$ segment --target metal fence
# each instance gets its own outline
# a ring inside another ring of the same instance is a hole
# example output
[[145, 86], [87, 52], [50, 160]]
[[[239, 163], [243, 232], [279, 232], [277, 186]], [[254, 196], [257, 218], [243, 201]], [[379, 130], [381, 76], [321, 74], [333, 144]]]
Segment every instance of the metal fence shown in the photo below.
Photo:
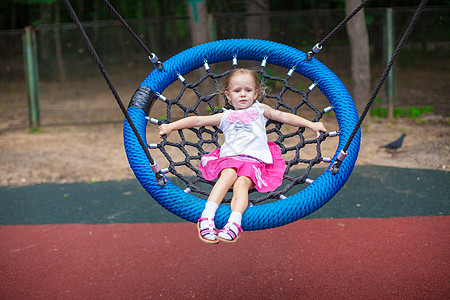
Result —
[[[396, 97], [398, 106], [434, 106], [437, 113], [448, 115], [450, 110], [447, 96], [450, 91], [448, 70], [450, 47], [449, 7], [435, 9], [426, 9], [419, 23], [410, 38], [396, 65]], [[70, 106], [65, 112], [63, 103], [67, 98], [93, 101], [100, 96], [93, 96], [86, 83], [97, 85], [101, 93], [110, 93], [101, 82], [102, 78], [73, 24], [45, 25], [37, 27], [37, 47], [41, 97], [41, 110], [45, 117], [45, 109], [51, 109], [50, 103], [59, 103], [58, 109], [66, 122], [75, 121], [70, 118]], [[119, 90], [123, 88], [126, 99], [145, 77], [153, 68], [143, 51], [117, 21], [103, 21], [82, 23], [85, 28], [105, 66]], [[267, 35], [270, 40], [286, 44], [306, 52], [334, 28], [345, 16], [345, 12], [340, 10], [321, 10], [317, 11], [273, 12], [268, 15], [270, 31]], [[2, 91], [0, 99], [2, 111], [26, 106], [27, 101], [24, 71], [23, 44], [23, 31], [2, 31], [0, 35], [0, 66], [0, 86]], [[184, 18], [155, 18], [142, 20], [126, 20], [152, 51], [163, 60], [191, 46], [188, 20]], [[336, 34], [316, 57], [323, 62], [340, 77], [345, 84], [350, 86], [350, 49], [345, 29]], [[375, 82], [378, 78], [385, 64], [384, 55], [385, 9], [367, 9], [366, 14], [371, 48], [372, 72]], [[218, 14], [211, 17], [210, 36], [216, 39], [239, 38], [250, 37], [245, 31], [244, 21], [248, 16], [244, 14]], [[396, 41], [400, 38], [416, 8], [394, 9], [394, 30]], [[384, 105], [381, 92], [379, 105]], [[53, 122], [44, 118], [44, 124]], [[122, 118], [114, 114], [111, 118]]]

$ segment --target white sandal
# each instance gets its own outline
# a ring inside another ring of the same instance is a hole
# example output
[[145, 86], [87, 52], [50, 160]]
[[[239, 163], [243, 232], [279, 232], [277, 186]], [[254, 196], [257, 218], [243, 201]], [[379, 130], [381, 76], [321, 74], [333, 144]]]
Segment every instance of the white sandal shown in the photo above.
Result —
[[[219, 231], [220, 234], [222, 232], [228, 235], [231, 239], [227, 239], [223, 238], [218, 235], [217, 238], [222, 241], [224, 242], [231, 243], [235, 243], [240, 237], [240, 233], [243, 232], [241, 226], [234, 222], [227, 222], [227, 223], [224, 228]], [[231, 227], [232, 225], [236, 226], [236, 227], [238, 230], [237, 234], [233, 229], [232, 231]]]
[[[200, 240], [206, 243], [211, 244], [216, 244], [220, 242], [217, 238], [217, 230], [214, 226], [214, 218], [200, 217], [202, 218], [198, 219], [197, 224], [198, 233]], [[208, 227], [206, 228], [201, 229], [201, 222], [203, 221], [208, 221]], [[206, 234], [207, 236], [209, 234], [215, 236], [215, 240], [212, 240], [205, 238]]]

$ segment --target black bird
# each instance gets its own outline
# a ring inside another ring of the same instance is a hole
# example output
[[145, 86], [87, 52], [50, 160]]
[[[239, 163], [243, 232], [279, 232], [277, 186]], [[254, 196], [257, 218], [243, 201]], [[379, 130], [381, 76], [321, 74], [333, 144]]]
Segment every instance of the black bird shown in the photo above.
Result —
[[407, 134], [402, 134], [400, 138], [393, 142], [386, 145], [379, 147], [381, 148], [385, 148], [387, 152], [392, 153], [396, 153], [397, 149], [399, 149], [402, 145], [404, 139], [406, 135]]

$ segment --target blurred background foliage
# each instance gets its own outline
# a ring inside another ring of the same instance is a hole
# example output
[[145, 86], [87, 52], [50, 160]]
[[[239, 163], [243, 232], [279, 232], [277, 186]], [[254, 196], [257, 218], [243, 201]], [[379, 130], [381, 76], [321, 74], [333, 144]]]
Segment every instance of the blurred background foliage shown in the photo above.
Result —
[[[30, 25], [37, 25], [71, 21], [70, 17], [61, 0], [9, 0], [0, 2], [0, 30], [15, 29], [20, 29]], [[111, 0], [110, 2], [120, 13], [124, 19], [139, 19], [157, 17], [187, 17], [187, 0]], [[288, 0], [269, 0], [270, 11], [285, 11], [331, 9], [345, 9], [345, 0], [298, 0], [294, 1]], [[82, 21], [111, 20], [111, 14], [100, 1], [84, 0], [72, 0], [71, 4]], [[208, 12], [212, 14], [217, 13], [229, 13], [244, 12], [246, 8], [246, 3], [250, 0], [207, 0]], [[419, 1], [401, 0], [372, 0], [367, 4], [366, 8], [393, 7], [408, 7], [418, 5]], [[450, 4], [448, 0], [430, 0], [428, 6], [445, 6]]]
[[[0, 86], [3, 93], [0, 102], [0, 115], [19, 124], [21, 119], [13, 114], [13, 109], [22, 109], [21, 115], [26, 114], [27, 96], [23, 47], [24, 27], [32, 25], [36, 34], [38, 64], [42, 114], [45, 122], [46, 114], [58, 110], [67, 122], [77, 121], [71, 119], [73, 106], [78, 105], [80, 110], [84, 110], [82, 99], [91, 99], [94, 92], [100, 89], [110, 98], [98, 70], [72, 21], [62, 0], [9, 0], [0, 2]], [[420, 109], [396, 111], [398, 115], [424, 113], [421, 107], [426, 107], [425, 113], [432, 112], [446, 116], [450, 115], [449, 87], [450, 23], [450, 1], [430, 1], [395, 65], [395, 82], [396, 108], [414, 107]], [[227, 1], [206, 0], [207, 7], [209, 40], [255, 37], [244, 24], [254, 16], [266, 18], [269, 29], [257, 28], [257, 33], [265, 32], [265, 39], [282, 43], [306, 52], [323, 38], [345, 18], [345, 0], [302, 1], [272, 0], [257, 0], [270, 5], [267, 10], [253, 14], [248, 12], [248, 1], [231, 0]], [[144, 52], [123, 28], [101, 1], [69, 0], [103, 62], [106, 69], [127, 99], [137, 87], [153, 68]], [[193, 45], [192, 25], [189, 21], [189, 4], [200, 0], [166, 0], [162, 1], [113, 0], [109, 1], [149, 48], [163, 61]], [[365, 18], [369, 36], [372, 85], [376, 83], [386, 63], [385, 50], [386, 6], [393, 6], [394, 18], [393, 27], [396, 44], [408, 25], [420, 1], [393, 0], [389, 1], [371, 0], [365, 8]], [[316, 57], [333, 71], [349, 89], [352, 83], [350, 65], [350, 47], [347, 32], [343, 28], [327, 42], [324, 48]], [[374, 104], [374, 114], [380, 116], [386, 113], [386, 97], [383, 90], [379, 94], [380, 101]]]

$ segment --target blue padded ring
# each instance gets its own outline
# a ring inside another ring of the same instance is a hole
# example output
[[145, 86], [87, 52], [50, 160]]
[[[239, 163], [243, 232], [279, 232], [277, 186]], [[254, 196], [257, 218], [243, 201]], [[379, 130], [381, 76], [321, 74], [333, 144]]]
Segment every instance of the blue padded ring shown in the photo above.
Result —
[[[304, 52], [285, 45], [269, 41], [249, 39], [232, 39], [217, 41], [199, 45], [181, 52], [164, 62], [164, 71], [154, 70], [140, 85], [148, 87], [154, 92], [161, 93], [172, 83], [177, 79], [177, 72], [184, 75], [203, 66], [205, 57], [209, 64], [232, 60], [236, 53], [238, 60], [262, 61], [267, 55], [267, 63], [290, 69], [294, 66], [296, 72], [318, 83], [317, 87], [322, 91], [332, 106], [336, 116], [339, 127], [339, 142], [334, 157], [327, 170], [310, 185], [296, 194], [275, 202], [248, 207], [243, 217], [242, 226], [243, 230], [259, 230], [277, 227], [293, 222], [317, 210], [329, 201], [347, 181], [353, 169], [359, 151], [360, 141], [360, 130], [356, 135], [349, 148], [347, 157], [343, 162], [337, 175], [331, 175], [330, 167], [345, 144], [358, 120], [358, 115], [351, 97], [346, 88], [336, 75], [316, 59], [306, 60]], [[204, 208], [205, 201], [185, 192], [170, 182], [164, 188], [158, 185], [147, 158], [126, 119], [123, 130], [125, 148], [130, 166], [141, 184], [155, 200], [167, 210], [190, 222], [197, 222]], [[135, 107], [129, 107], [128, 112], [139, 133], [145, 142], [147, 121], [144, 111]], [[230, 213], [230, 205], [221, 204], [215, 218], [217, 228], [222, 228], [225, 224]]]

